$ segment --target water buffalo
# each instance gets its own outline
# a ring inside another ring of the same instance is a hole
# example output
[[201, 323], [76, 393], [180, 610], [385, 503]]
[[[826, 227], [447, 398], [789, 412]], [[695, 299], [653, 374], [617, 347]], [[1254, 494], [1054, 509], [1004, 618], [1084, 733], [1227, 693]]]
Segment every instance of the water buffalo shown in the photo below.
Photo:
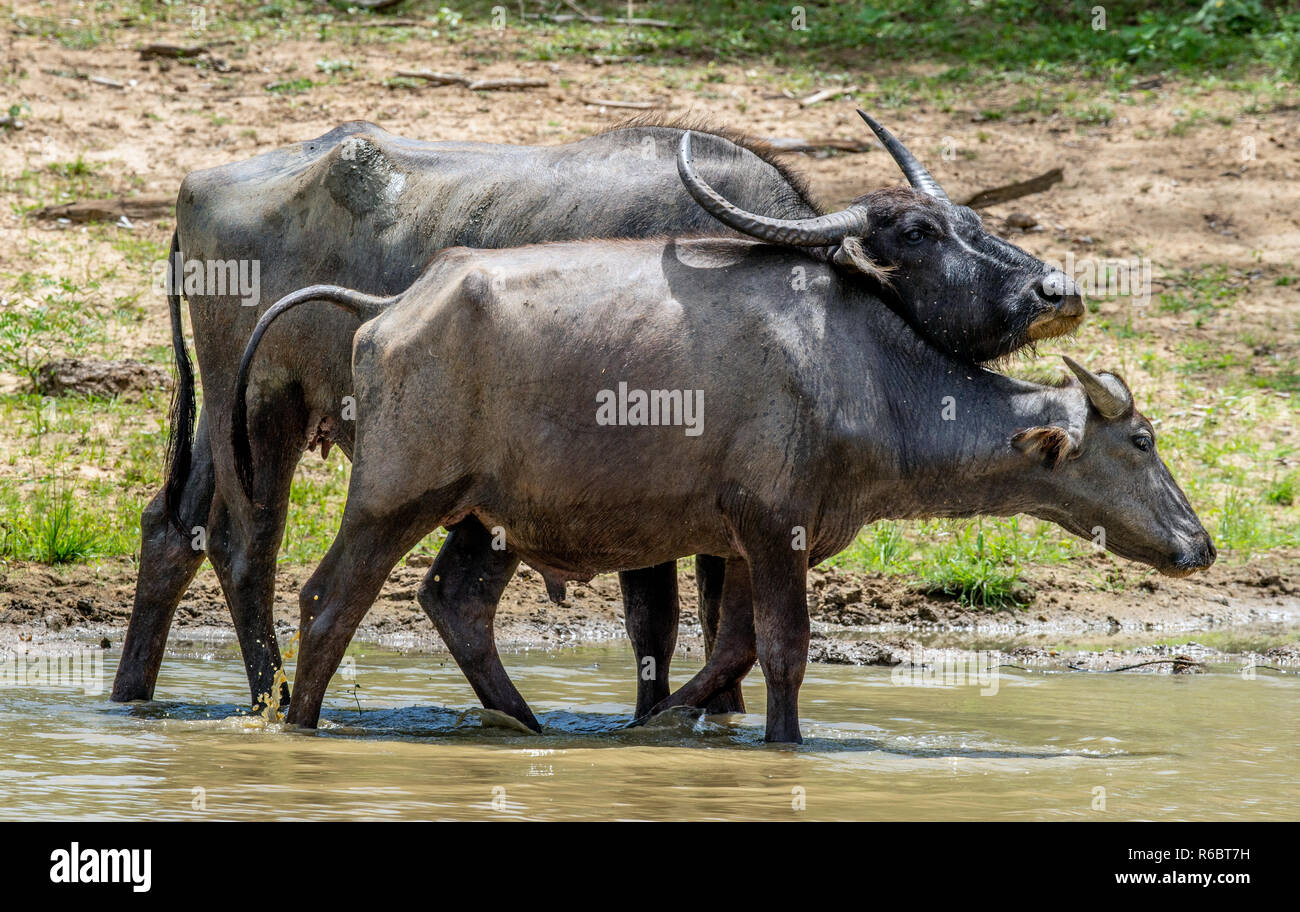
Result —
[[[570, 242], [494, 251], [454, 249], [439, 255], [412, 288], [390, 300], [320, 285], [289, 295], [264, 314], [245, 352], [236, 394], [240, 403], [259, 340], [278, 317], [313, 299], [327, 300], [364, 320], [352, 348], [357, 418], [353, 469], [341, 531], [301, 594], [301, 648], [287, 721], [314, 726], [327, 687], [348, 642], [397, 560], [433, 528], [467, 521], [505, 529], [506, 550], [494, 552], [505, 579], [522, 558], [554, 582], [705, 553], [728, 559], [718, 645], [678, 702], [700, 703], [738, 682], [746, 638], [755, 644], [768, 686], [767, 740], [799, 741], [797, 701], [810, 633], [805, 590], [806, 569], [847, 547], [863, 524], [883, 518], [1031, 514], [1090, 539], [1101, 525], [1110, 551], [1177, 575], [1207, 567], [1216, 556], [1209, 536], [1156, 452], [1153, 430], [1115, 374], [1094, 375], [1071, 363], [1079, 382], [1057, 388], [1012, 379], [942, 352], [833, 264], [787, 245], [720, 239]], [[447, 643], [490, 706], [531, 720], [490, 645], [492, 617], [479, 597], [445, 609], [466, 612]], [[240, 477], [256, 482], [238, 413], [231, 447]], [[807, 276], [802, 291], [789, 288], [791, 274]], [[482, 583], [496, 593], [496, 575]]]
[[[173, 252], [189, 265], [234, 261], [259, 263], [260, 287], [251, 307], [232, 289], [186, 286], [205, 401], [193, 442], [193, 380], [181, 328], [179, 294], [169, 296], [178, 375], [167, 486], [143, 513], [141, 566], [134, 607], [112, 696], [116, 701], [151, 698], [173, 612], [205, 554], [192, 543], [199, 525], [231, 610], [255, 700], [272, 693], [280, 658], [271, 619], [275, 558], [284, 529], [291, 478], [305, 448], [338, 446], [350, 456], [353, 430], [344, 413], [351, 384], [348, 353], [357, 321], [343, 312], [290, 316], [259, 357], [251, 402], [255, 480], [251, 504], [237, 488], [228, 447], [236, 364], [260, 312], [281, 295], [312, 282], [329, 281], [388, 295], [408, 287], [435, 250], [455, 243], [488, 248], [571, 238], [730, 233], [686, 191], [672, 164], [680, 127], [642, 124], [549, 149], [466, 143], [423, 143], [392, 136], [371, 124], [353, 122], [309, 142], [187, 176], [179, 193]], [[830, 229], [801, 183], [762, 149], [720, 132], [697, 134], [696, 153], [714, 186], [738, 208], [786, 220], [813, 220], [815, 255], [861, 283], [941, 348], [966, 361], [984, 361], [1073, 328], [1082, 316], [1081, 300], [1067, 277], [983, 230], [974, 214], [950, 204], [930, 175], [886, 130], [868, 119], [915, 189], [876, 191], [851, 206], [855, 220], [865, 210], [874, 213], [873, 230], [860, 238]], [[667, 695], [667, 671], [676, 635], [676, 570], [667, 564], [622, 575], [630, 632], [638, 658], [651, 657], [661, 673], [639, 685], [638, 706], [644, 711]], [[450, 532], [439, 577], [446, 592], [472, 597], [482, 589], [483, 532], [470, 521]], [[701, 559], [701, 615], [711, 639], [721, 587], [721, 562]], [[767, 227], [711, 206], [740, 231], [763, 233]]]

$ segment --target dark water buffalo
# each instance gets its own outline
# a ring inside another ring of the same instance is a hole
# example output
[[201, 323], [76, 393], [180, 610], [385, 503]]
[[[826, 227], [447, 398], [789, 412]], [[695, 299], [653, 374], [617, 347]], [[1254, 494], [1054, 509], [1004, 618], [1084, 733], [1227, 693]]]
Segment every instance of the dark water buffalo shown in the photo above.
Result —
[[[450, 250], [440, 255], [412, 288], [390, 301], [320, 285], [288, 296], [264, 315], [244, 357], [244, 377], [263, 330], [304, 302], [322, 298], [368, 320], [357, 333], [353, 353], [358, 416], [350, 487], [340, 533], [300, 595], [302, 640], [288, 721], [312, 726], [343, 651], [396, 561], [432, 529], [473, 519], [505, 530], [507, 550], [495, 553], [506, 576], [523, 559], [555, 581], [706, 553], [727, 558], [722, 624], [714, 654], [677, 702], [702, 702], [738, 682], [744, 649], [725, 646], [754, 639], [768, 687], [767, 739], [799, 741], [797, 702], [809, 637], [805, 584], [807, 568], [847, 547], [863, 524], [882, 518], [1032, 514], [1090, 539], [1101, 526], [1110, 551], [1179, 575], [1211, 564], [1214, 546], [1156, 451], [1153, 431], [1118, 376], [1092, 374], [1071, 363], [1079, 382], [1061, 387], [1034, 385], [979, 368], [940, 351], [834, 265], [787, 246], [718, 239], [577, 242], [498, 251]], [[522, 702], [490, 649], [491, 620], [472, 598], [449, 645], [480, 691], [500, 698], [493, 707], [517, 714]], [[237, 422], [232, 446], [241, 476], [252, 478]], [[809, 278], [804, 291], [791, 290], [784, 279], [799, 269]]]
[[[370, 124], [354, 122], [309, 142], [187, 176], [178, 198], [176, 251], [189, 263], [258, 262], [260, 291], [249, 307], [233, 289], [187, 288], [205, 404], [192, 445], [193, 382], [181, 332], [179, 295], [170, 296], [179, 379], [167, 490], [149, 504], [142, 518], [141, 568], [131, 620], [113, 693], [114, 700], [151, 698], [174, 609], [205, 554], [193, 546], [195, 527], [204, 527], [208, 552], [231, 608], [254, 699], [272, 694], [280, 657], [271, 621], [276, 553], [283, 534], [291, 477], [305, 448], [336, 444], [350, 456], [353, 427], [344, 415], [351, 384], [349, 353], [356, 320], [341, 312], [288, 316], [259, 357], [250, 408], [256, 469], [251, 504], [237, 488], [228, 447], [235, 367], [259, 313], [280, 295], [322, 280], [389, 295], [409, 286], [436, 249], [457, 244], [491, 248], [570, 238], [729, 233], [685, 190], [672, 163], [681, 128], [649, 125], [616, 130], [571, 144], [546, 148], [460, 143], [423, 143], [395, 137]], [[695, 152], [714, 187], [744, 211], [790, 220], [813, 219], [817, 259], [835, 263], [947, 352], [968, 361], [985, 361], [1073, 327], [1083, 315], [1079, 296], [1063, 275], [984, 231], [972, 213], [949, 204], [927, 172], [885, 130], [872, 123], [915, 189], [877, 191], [854, 204], [851, 223], [872, 212], [872, 231], [859, 238], [836, 229], [849, 224], [820, 214], [799, 180], [759, 150], [722, 135], [698, 134]], [[642, 711], [664, 698], [676, 631], [676, 567], [665, 564], [622, 575], [630, 632], [638, 658], [652, 657], [660, 673], [639, 687], [638, 706]], [[450, 533], [438, 577], [446, 594], [471, 599], [483, 594], [484, 531], [471, 521]], [[711, 636], [721, 584], [721, 563], [701, 560], [701, 613]], [[762, 236], [764, 224], [729, 221]], [[893, 268], [884, 283], [878, 268]]]

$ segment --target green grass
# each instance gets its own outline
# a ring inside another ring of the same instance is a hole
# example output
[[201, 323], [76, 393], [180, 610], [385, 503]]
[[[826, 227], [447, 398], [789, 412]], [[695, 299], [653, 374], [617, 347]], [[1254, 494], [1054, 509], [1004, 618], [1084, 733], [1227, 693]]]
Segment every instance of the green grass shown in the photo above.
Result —
[[1072, 541], [1059, 527], [1021, 516], [1008, 519], [936, 520], [909, 522], [883, 521], [864, 528], [852, 546], [826, 562], [832, 566], [906, 576], [920, 580], [918, 587], [929, 594], [951, 597], [972, 608], [997, 610], [1022, 607], [1032, 601], [1033, 593], [1022, 579], [1025, 565], [1060, 563], [1088, 551], [1086, 543]]
[[[211, 0], [203, 5], [205, 34], [235, 35], [246, 42], [284, 37], [352, 42], [456, 42], [503, 34], [516, 42], [516, 54], [544, 61], [577, 55], [639, 55], [656, 63], [677, 60], [737, 62], [762, 61], [787, 66], [889, 70], [893, 64], [924, 59], [952, 66], [948, 82], [966, 82], [983, 72], [1058, 74], [1068, 70], [1124, 85], [1135, 74], [1175, 69], [1191, 76], [1261, 66], [1282, 77], [1300, 75], [1300, 13], [1283, 3], [1260, 0], [1113, 0], [1105, 5], [1104, 29], [1094, 15], [1095, 0], [1068, 0], [1046, 5], [1034, 0], [876, 0], [804, 2], [802, 21], [796, 21], [792, 3], [774, 0], [738, 4], [731, 0], [637, 0], [633, 15], [672, 21], [678, 28], [662, 29], [520, 19], [520, 4], [485, 0], [411, 0], [384, 14], [311, 0], [275, 0], [259, 3]], [[76, 50], [127, 38], [148, 25], [193, 30], [192, 6], [156, 0], [129, 0], [119, 3], [90, 3], [74, 18], [16, 14], [13, 27]], [[585, 0], [584, 9], [608, 16], [626, 16], [626, 0]], [[430, 23], [428, 27], [362, 28], [358, 24], [396, 17]], [[525, 4], [526, 11], [573, 11], [558, 5]]]
[[83, 561], [102, 554], [118, 553], [131, 544], [131, 535], [126, 535], [100, 510], [88, 507], [86, 492], [80, 491], [65, 478], [50, 478], [24, 499], [15, 489], [6, 489], [0, 496], [0, 558], [34, 561], [53, 565]]
[[301, 77], [294, 79], [277, 81], [267, 85], [266, 90], [274, 94], [289, 95], [304, 94], [316, 85], [310, 78]]
[[[327, 82], [381, 78], [355, 70], [365, 43], [463, 43], [484, 64], [509, 54], [526, 60], [633, 54], [660, 68], [665, 89], [725, 98], [730, 63], [756, 63], [781, 68], [761, 76], [795, 93], [869, 74], [876, 107], [905, 110], [920, 98], [944, 111], [979, 110], [987, 121], [1062, 114], [1083, 130], [1105, 125], [1144, 94], [1132, 87], [1145, 73], [1172, 72], [1194, 84], [1228, 85], [1245, 92], [1240, 113], [1256, 116], [1295, 101], [1285, 79], [1300, 76], [1300, 14], [1248, 0], [1106, 3], [1107, 29], [1091, 28], [1093, 0], [1044, 5], [1026, 0], [867, 0], [805, 4], [808, 30], [791, 30], [791, 3], [649, 0], [635, 4], [635, 15], [672, 20], [679, 30], [519, 21], [516, 4], [408, 0], [391, 15], [431, 21], [434, 28], [359, 28], [385, 15], [309, 0], [206, 3], [207, 33], [189, 32], [191, 7], [157, 0], [85, 4], [77, 19], [16, 15], [11, 26], [73, 49], [154, 40], [150, 27], [165, 25], [193, 40], [235, 37], [243, 44], [284, 39], [331, 41], [308, 75], [278, 73], [268, 92], [295, 96]], [[1295, 472], [1282, 471], [1300, 457], [1278, 431], [1300, 421], [1300, 365], [1288, 357], [1250, 358], [1235, 348], [1197, 337], [1181, 341], [1177, 359], [1163, 360], [1140, 316], [1091, 316], [1083, 334], [1119, 347], [1122, 362], [1174, 380], [1177, 394], [1154, 400], [1138, 387], [1143, 411], [1159, 423], [1160, 449], [1230, 561], [1300, 540]], [[137, 552], [139, 510], [160, 484], [167, 398], [161, 392], [132, 402], [68, 398], [52, 403], [24, 391], [0, 396], [1, 450], [11, 471], [0, 490], [0, 556], [55, 562]], [[142, 272], [166, 254], [166, 237], [102, 226], [85, 229], [92, 254], [62, 250], [49, 233], [33, 232], [16, 260], [34, 263], [30, 271], [0, 276], [0, 370], [28, 379], [51, 356], [121, 357], [115, 331], [145, 318], [139, 294], [106, 299], [102, 291], [121, 268]], [[1024, 568], [1060, 563], [1092, 551], [1053, 525], [1024, 520], [881, 522], [867, 528], [833, 564], [907, 576], [971, 605], [993, 609], [1025, 603]], [[308, 454], [295, 477], [283, 559], [298, 564], [320, 560], [337, 529], [350, 466], [338, 452], [325, 463]], [[79, 156], [69, 161], [28, 160], [26, 168], [0, 176], [0, 191], [19, 215], [43, 205], [139, 190], [97, 162]], [[1167, 278], [1152, 310], [1199, 327], [1226, 318], [1248, 289], [1241, 270], [1223, 266], [1184, 271]], [[1187, 133], [1226, 119], [1188, 104], [1171, 133]], [[591, 12], [624, 16], [625, 2], [581, 0]], [[159, 342], [143, 356], [169, 365], [170, 348]], [[507, 10], [505, 33], [491, 31], [493, 6]], [[431, 554], [442, 540], [436, 532], [415, 550]], [[938, 65], [922, 76], [906, 65], [918, 61]], [[989, 101], [988, 87], [1006, 86], [1005, 100]], [[1123, 586], [1123, 577], [1106, 573], [1102, 585]], [[235, 60], [247, 52], [238, 45], [227, 52]]]
[[984, 523], [981, 519], [963, 530], [950, 545], [941, 548], [930, 566], [922, 568], [922, 590], [931, 595], [947, 595], [972, 608], [1000, 610], [1024, 607], [1032, 598], [1032, 594], [1020, 580], [1019, 569], [1021, 558], [1018, 537], [1018, 522], [1014, 519], [1007, 524], [1010, 530], [999, 530], [1000, 534], [985, 536]]

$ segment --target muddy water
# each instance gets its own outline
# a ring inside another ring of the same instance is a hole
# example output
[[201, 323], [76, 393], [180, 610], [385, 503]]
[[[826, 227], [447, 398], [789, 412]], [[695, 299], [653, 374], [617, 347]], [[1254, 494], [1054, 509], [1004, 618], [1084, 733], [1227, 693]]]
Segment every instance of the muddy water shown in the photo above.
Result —
[[[11, 686], [0, 689], [0, 815], [5, 818], [392, 819], [1172, 819], [1300, 819], [1300, 677], [1259, 672], [1253, 681], [1226, 665], [1203, 675], [1037, 673], [1003, 670], [994, 695], [974, 679], [968, 685], [901, 686], [887, 669], [811, 665], [800, 701], [806, 744], [796, 749], [762, 744], [762, 679], [753, 675], [745, 691], [755, 715], [669, 720], [629, 731], [634, 661], [625, 644], [509, 655], [506, 664], [547, 729], [538, 737], [488, 725], [463, 677], [445, 655], [403, 655], [365, 647], [354, 649], [355, 679], [335, 678], [319, 733], [293, 732], [242, 713], [243, 682], [232, 646], [191, 644], [168, 654], [155, 703], [120, 706], [68, 686]], [[111, 682], [116, 654], [108, 653], [104, 683]], [[675, 680], [694, 669], [679, 657]]]

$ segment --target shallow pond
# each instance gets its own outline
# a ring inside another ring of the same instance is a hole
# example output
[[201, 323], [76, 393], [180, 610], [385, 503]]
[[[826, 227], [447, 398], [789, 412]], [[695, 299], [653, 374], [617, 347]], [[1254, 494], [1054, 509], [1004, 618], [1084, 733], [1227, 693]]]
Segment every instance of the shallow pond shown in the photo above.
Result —
[[[122, 706], [106, 700], [118, 653], [105, 654], [101, 695], [68, 686], [17, 684], [0, 688], [0, 816], [9, 819], [65, 817], [219, 819], [941, 819], [950, 820], [1300, 818], [1300, 677], [1262, 671], [1247, 681], [1236, 666], [1217, 666], [1201, 675], [1044, 673], [1002, 669], [992, 688], [988, 679], [932, 685], [881, 667], [810, 666], [800, 701], [805, 744], [798, 748], [763, 745], [761, 675], [752, 674], [745, 688], [752, 716], [665, 719], [631, 730], [634, 660], [626, 644], [508, 654], [505, 664], [546, 728], [538, 737], [491, 725], [453, 662], [443, 654], [401, 654], [361, 645], [350, 650], [355, 677], [336, 676], [318, 733], [290, 731], [244, 712], [245, 685], [233, 645], [177, 642], [164, 664], [155, 703]], [[679, 682], [699, 665], [679, 656], [672, 671]]]

